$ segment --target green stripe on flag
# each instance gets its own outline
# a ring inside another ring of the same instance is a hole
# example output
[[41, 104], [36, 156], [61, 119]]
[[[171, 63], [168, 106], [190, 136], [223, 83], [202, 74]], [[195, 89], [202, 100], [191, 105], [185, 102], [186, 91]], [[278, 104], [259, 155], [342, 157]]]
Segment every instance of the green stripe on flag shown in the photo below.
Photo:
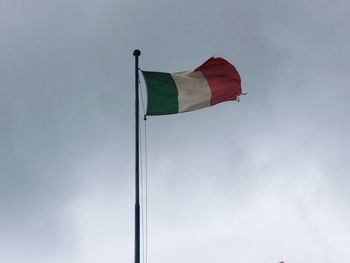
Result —
[[148, 99], [147, 108], [147, 115], [162, 115], [178, 113], [178, 91], [174, 80], [170, 73], [156, 72], [142, 71], [147, 87], [147, 95]]

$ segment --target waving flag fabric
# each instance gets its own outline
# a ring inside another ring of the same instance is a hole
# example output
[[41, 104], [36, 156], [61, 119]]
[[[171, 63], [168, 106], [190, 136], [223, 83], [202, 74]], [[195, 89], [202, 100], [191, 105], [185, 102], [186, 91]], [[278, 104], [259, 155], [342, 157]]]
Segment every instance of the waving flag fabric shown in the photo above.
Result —
[[146, 83], [147, 93], [147, 111], [146, 115], [160, 115], [173, 114], [181, 112], [185, 112], [211, 106], [223, 102], [233, 100], [237, 100], [242, 93], [241, 86], [241, 80], [239, 74], [233, 65], [224, 59], [219, 57], [216, 58], [212, 57], [195, 69], [176, 73], [153, 72], [147, 71], [142, 71]]

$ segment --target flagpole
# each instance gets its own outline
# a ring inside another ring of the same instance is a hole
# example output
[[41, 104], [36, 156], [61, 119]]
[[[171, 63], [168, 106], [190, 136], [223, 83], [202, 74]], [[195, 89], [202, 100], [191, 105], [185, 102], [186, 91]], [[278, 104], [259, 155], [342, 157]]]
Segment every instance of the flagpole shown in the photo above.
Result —
[[140, 263], [140, 199], [139, 192], [140, 188], [139, 183], [139, 91], [138, 87], [139, 83], [139, 71], [138, 59], [141, 54], [141, 50], [136, 49], [132, 52], [135, 57], [135, 242], [134, 263]]

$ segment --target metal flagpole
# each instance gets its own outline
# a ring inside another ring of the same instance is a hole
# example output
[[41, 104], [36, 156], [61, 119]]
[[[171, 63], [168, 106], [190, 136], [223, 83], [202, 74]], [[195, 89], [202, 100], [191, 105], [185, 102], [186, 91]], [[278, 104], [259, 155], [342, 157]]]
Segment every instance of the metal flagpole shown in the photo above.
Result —
[[134, 263], [140, 263], [140, 204], [139, 187], [140, 189], [139, 182], [139, 91], [138, 87], [139, 81], [139, 70], [138, 59], [141, 54], [140, 50], [134, 49], [133, 54], [135, 57], [135, 254]]

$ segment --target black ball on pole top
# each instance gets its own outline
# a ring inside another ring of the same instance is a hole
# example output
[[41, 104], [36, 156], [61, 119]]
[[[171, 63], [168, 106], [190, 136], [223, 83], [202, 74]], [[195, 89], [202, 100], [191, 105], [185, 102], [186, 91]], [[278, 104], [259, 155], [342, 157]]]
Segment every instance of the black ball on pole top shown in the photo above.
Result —
[[136, 48], [133, 52], [133, 54], [136, 58], [137, 57], [141, 55], [141, 51], [137, 49]]

